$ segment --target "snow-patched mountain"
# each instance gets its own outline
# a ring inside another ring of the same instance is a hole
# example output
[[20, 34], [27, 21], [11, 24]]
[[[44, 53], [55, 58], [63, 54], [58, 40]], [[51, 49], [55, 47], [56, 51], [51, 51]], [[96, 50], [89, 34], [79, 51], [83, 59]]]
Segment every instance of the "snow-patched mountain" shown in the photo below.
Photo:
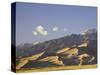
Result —
[[[83, 34], [85, 35], [81, 34], [74, 34], [60, 38], [47, 41], [38, 43], [36, 44], [26, 44], [23, 46], [19, 46], [21, 47], [17, 46], [16, 49], [16, 56], [18, 64], [17, 69], [20, 69], [21, 67], [26, 68], [28, 67], [29, 68], [40, 66], [51, 66], [49, 65], [53, 66], [56, 65], [56, 66], [60, 65], [64, 66], [62, 65], [73, 65], [71, 64], [75, 65], [88, 64], [96, 64], [97, 62], [97, 35], [97, 31], [95, 29], [91, 29], [87, 31]], [[25, 61], [24, 63], [21, 61]], [[36, 59], [33, 58], [36, 57]], [[37, 55], [40, 54], [42, 55]], [[40, 65], [41, 64], [43, 65]]]

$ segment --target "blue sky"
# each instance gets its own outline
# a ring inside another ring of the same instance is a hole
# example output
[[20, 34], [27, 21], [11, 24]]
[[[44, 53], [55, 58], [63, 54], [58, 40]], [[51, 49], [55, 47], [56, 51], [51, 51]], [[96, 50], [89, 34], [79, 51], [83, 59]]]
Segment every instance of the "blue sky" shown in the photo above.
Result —
[[74, 34], [78, 34], [85, 30], [95, 28], [97, 28], [97, 8], [95, 7], [78, 6], [62, 5], [45, 4], [28, 3], [19, 3], [18, 1], [16, 8], [16, 41], [17, 46], [18, 44], [29, 43], [34, 43], [44, 41], [61, 37], [74, 33]]

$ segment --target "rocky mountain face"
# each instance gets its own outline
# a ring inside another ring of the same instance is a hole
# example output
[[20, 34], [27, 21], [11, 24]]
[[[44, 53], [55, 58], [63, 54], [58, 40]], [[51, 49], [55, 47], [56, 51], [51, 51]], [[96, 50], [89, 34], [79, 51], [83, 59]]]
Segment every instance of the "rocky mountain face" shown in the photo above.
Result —
[[90, 30], [88, 30], [83, 33], [85, 34], [74, 34], [60, 38], [47, 41], [38, 43], [36, 44], [25, 44], [21, 46], [17, 46], [16, 49], [16, 60], [17, 58], [16, 62], [18, 62], [16, 69], [25, 68], [41, 67], [58, 66], [75, 65], [92, 64], [96, 64], [97, 62], [97, 34], [96, 30], [92, 29]]

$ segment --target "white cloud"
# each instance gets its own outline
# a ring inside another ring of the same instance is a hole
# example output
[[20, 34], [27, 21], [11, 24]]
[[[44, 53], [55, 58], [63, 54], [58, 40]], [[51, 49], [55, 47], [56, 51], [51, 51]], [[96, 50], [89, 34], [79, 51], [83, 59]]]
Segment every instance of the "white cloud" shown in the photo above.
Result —
[[39, 34], [35, 31], [33, 31], [33, 35], [37, 35]]
[[58, 31], [59, 29], [56, 25], [52, 30], [54, 31]]
[[40, 32], [44, 31], [43, 25], [42, 27], [41, 25], [36, 27], [36, 31]]
[[49, 33], [47, 31], [45, 31], [41, 32], [41, 34], [45, 36]]
[[32, 32], [36, 35], [39, 34], [45, 36], [49, 33], [44, 29], [44, 27], [40, 25], [38, 26], [37, 26], [35, 30], [37, 31]]

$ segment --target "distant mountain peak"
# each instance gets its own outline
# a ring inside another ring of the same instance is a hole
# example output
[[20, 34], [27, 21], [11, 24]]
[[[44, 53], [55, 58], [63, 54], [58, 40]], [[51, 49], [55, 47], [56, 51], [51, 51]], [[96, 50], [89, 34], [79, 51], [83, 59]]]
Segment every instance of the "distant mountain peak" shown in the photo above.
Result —
[[95, 29], [88, 29], [86, 30], [85, 30], [81, 33], [82, 35], [95, 33], [98, 31]]

